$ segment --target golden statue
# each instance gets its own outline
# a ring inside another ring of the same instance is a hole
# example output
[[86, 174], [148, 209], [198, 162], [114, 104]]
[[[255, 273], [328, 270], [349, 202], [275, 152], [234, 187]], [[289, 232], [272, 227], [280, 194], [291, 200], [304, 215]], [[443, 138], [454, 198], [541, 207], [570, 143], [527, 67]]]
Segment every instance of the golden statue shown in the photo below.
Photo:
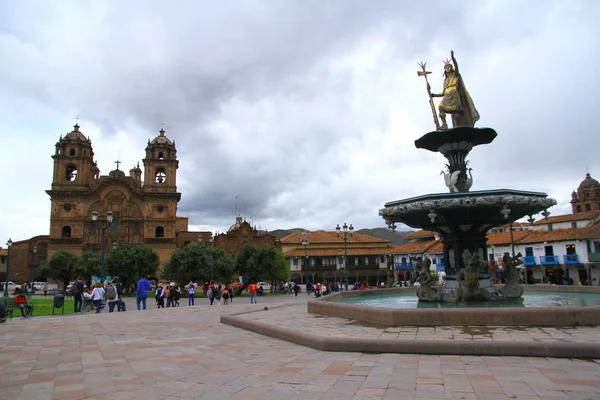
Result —
[[[444, 69], [444, 85], [443, 93], [437, 94], [431, 92], [431, 87], [427, 81], [427, 90], [430, 97], [430, 104], [433, 104], [432, 98], [437, 97], [443, 97], [438, 109], [440, 118], [443, 124], [438, 125], [437, 118], [433, 105], [432, 110], [434, 113], [434, 118], [437, 130], [447, 130], [448, 126], [446, 120], [446, 115], [450, 114], [452, 118], [453, 127], [466, 126], [473, 127], [480, 117], [468, 92], [465, 87], [464, 82], [459, 72], [457, 63], [452, 50], [451, 53], [451, 61], [446, 59]], [[418, 72], [418, 76], [426, 76], [429, 72], [425, 71], [425, 63], [419, 63], [423, 70]]]

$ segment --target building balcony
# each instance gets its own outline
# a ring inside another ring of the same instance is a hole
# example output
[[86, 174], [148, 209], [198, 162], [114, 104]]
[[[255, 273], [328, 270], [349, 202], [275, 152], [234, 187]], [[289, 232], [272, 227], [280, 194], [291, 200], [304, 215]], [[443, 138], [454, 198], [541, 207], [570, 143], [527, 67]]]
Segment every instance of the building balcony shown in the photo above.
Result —
[[[350, 263], [348, 266], [348, 270], [368, 269], [378, 269], [380, 268], [379, 264], [366, 264], [368, 265], [363, 264], [353, 265], [355, 264], [350, 265]], [[342, 271], [343, 269], [343, 264], [341, 267]]]
[[396, 263], [394, 267], [395, 270], [403, 270], [410, 271], [414, 270], [414, 266], [412, 264], [404, 263]]
[[523, 264], [523, 265], [528, 266], [533, 266], [537, 265], [535, 256], [525, 256], [522, 258]]
[[551, 265], [558, 265], [559, 263], [559, 261], [558, 256], [540, 256], [540, 263], [542, 266]]
[[579, 264], [578, 255], [576, 254], [572, 254], [568, 255], [563, 255], [564, 264], [566, 265], [570, 265]]
[[334, 265], [325, 266], [323, 265], [312, 265], [307, 267], [303, 265], [302, 269], [303, 271], [307, 272], [324, 271], [335, 270], [338, 268]]
[[600, 262], [600, 252], [590, 252], [592, 253], [588, 253], [588, 258], [589, 262]]

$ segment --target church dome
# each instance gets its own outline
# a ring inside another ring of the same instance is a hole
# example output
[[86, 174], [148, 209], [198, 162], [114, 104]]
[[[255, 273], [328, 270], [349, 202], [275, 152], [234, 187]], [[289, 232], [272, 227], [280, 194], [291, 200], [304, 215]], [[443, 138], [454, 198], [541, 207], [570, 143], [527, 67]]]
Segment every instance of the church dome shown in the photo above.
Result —
[[160, 132], [159, 136], [155, 137], [150, 143], [152, 145], [168, 145], [172, 146], [175, 144], [169, 138], [165, 136], [165, 132], [162, 128], [159, 132]]
[[236, 222], [229, 228], [228, 232], [239, 229], [241, 227], [243, 220], [241, 216], [237, 216], [236, 218]]
[[118, 169], [114, 170], [109, 173], [109, 176], [114, 178], [115, 177], [125, 177], [125, 173], [122, 171]]
[[581, 183], [579, 186], [578, 191], [584, 190], [587, 189], [600, 189], [600, 184], [597, 180], [593, 179], [589, 173], [587, 173], [585, 178]]
[[80, 125], [76, 124], [74, 126], [74, 130], [66, 135], [63, 140], [69, 140], [83, 142], [88, 142], [88, 140], [79, 130], [79, 126]]

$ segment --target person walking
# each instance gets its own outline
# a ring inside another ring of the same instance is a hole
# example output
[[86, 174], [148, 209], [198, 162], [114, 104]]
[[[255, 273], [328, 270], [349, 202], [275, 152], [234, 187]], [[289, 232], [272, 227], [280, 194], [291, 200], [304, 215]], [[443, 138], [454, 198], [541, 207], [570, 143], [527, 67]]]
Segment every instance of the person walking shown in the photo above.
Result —
[[188, 288], [188, 306], [194, 306], [196, 290], [196, 287], [194, 283], [192, 282], [190, 282]]
[[103, 286], [102, 288], [102, 283], [98, 281], [98, 282], [95, 283], [94, 288], [91, 295], [91, 298], [94, 303], [96, 309], [96, 313], [100, 313], [101, 311], [102, 305], [102, 301], [104, 297], [105, 293]]
[[149, 290], [150, 290], [150, 284], [148, 280], [145, 276], [141, 276], [138, 282], [137, 287], [137, 295], [136, 299], [137, 309], [141, 310], [143, 305], [143, 310], [146, 310], [146, 306], [147, 306], [146, 302]]
[[80, 313], [83, 305], [83, 298], [82, 296], [85, 288], [82, 277], [78, 277], [71, 287], [70, 292], [72, 294], [74, 301], [74, 313]]
[[165, 308], [165, 304], [164, 300], [165, 296], [165, 290], [164, 290], [162, 285], [160, 284], [159, 283], [156, 291], [155, 298], [157, 305], [158, 308]]
[[118, 311], [126, 311], [126, 303], [122, 300], [123, 292], [123, 288], [119, 281], [118, 277], [114, 277], [110, 284], [106, 287], [106, 297], [109, 307], [109, 313], [113, 312], [116, 305], [118, 307]]
[[257, 294], [257, 284], [253, 282], [249, 285], [248, 289], [250, 296], [250, 302], [256, 304], [257, 302], [256, 296]]
[[214, 291], [215, 292], [213, 285], [210, 288], [209, 286], [207, 293], [207, 297], [209, 298], [210, 304], [212, 307], [215, 297]]

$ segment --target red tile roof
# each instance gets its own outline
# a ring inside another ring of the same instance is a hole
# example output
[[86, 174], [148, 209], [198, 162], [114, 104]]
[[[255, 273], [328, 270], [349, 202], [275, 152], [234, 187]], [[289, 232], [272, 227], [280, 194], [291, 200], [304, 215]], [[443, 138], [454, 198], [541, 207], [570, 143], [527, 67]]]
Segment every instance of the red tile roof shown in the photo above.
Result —
[[530, 244], [547, 242], [566, 241], [575, 240], [581, 238], [582, 233], [582, 229], [575, 229], [558, 229], [550, 231], [542, 230], [538, 230], [528, 231], [526, 236], [519, 240], [515, 240], [515, 243], [524, 244]]
[[411, 240], [430, 237], [432, 238], [439, 234], [436, 232], [425, 230], [419, 230], [404, 236], [403, 239]]
[[7, 256], [8, 254], [8, 249], [6, 249], [0, 248], [0, 256]]
[[427, 252], [425, 251], [437, 241], [433, 240], [417, 240], [419, 241], [414, 241], [398, 247], [396, 255], [397, 254], [422, 253]]
[[533, 224], [535, 225], [542, 225], [554, 223], [567, 222], [572, 222], [584, 220], [591, 220], [600, 215], [600, 211], [591, 211], [585, 212], [580, 213], [563, 215], [555, 216], [551, 216], [545, 219], [541, 219]]
[[[385, 247], [357, 248], [347, 248], [347, 256], [358, 256], [381, 255], [396, 254], [396, 248], [400, 246], [397, 246], [390, 245]], [[306, 255], [310, 257], [323, 257], [344, 256], [344, 248], [309, 248], [306, 249]], [[300, 248], [296, 248], [284, 253], [284, 257], [304, 257], [305, 255], [304, 249]]]
[[[302, 232], [295, 232], [281, 239], [281, 244], [300, 244], [305, 237], [308, 240], [309, 244], [338, 243], [344, 243], [344, 240], [338, 237], [335, 231], [313, 231], [308, 233], [306, 237], [302, 235]], [[348, 238], [347, 243], [389, 243], [388, 240], [378, 238], [358, 233], [353, 233], [351, 237]]]
[[[497, 246], [504, 245], [508, 245], [511, 243], [511, 239], [510, 232], [501, 232], [499, 233], [489, 233], [486, 235], [487, 239], [487, 245], [490, 246], [496, 245]], [[530, 231], [513, 231], [513, 239], [515, 243], [520, 240], [526, 237]]]
[[428, 248], [426, 252], [431, 254], [442, 253], [443, 253], [443, 244], [442, 240], [437, 240], [432, 246]]

